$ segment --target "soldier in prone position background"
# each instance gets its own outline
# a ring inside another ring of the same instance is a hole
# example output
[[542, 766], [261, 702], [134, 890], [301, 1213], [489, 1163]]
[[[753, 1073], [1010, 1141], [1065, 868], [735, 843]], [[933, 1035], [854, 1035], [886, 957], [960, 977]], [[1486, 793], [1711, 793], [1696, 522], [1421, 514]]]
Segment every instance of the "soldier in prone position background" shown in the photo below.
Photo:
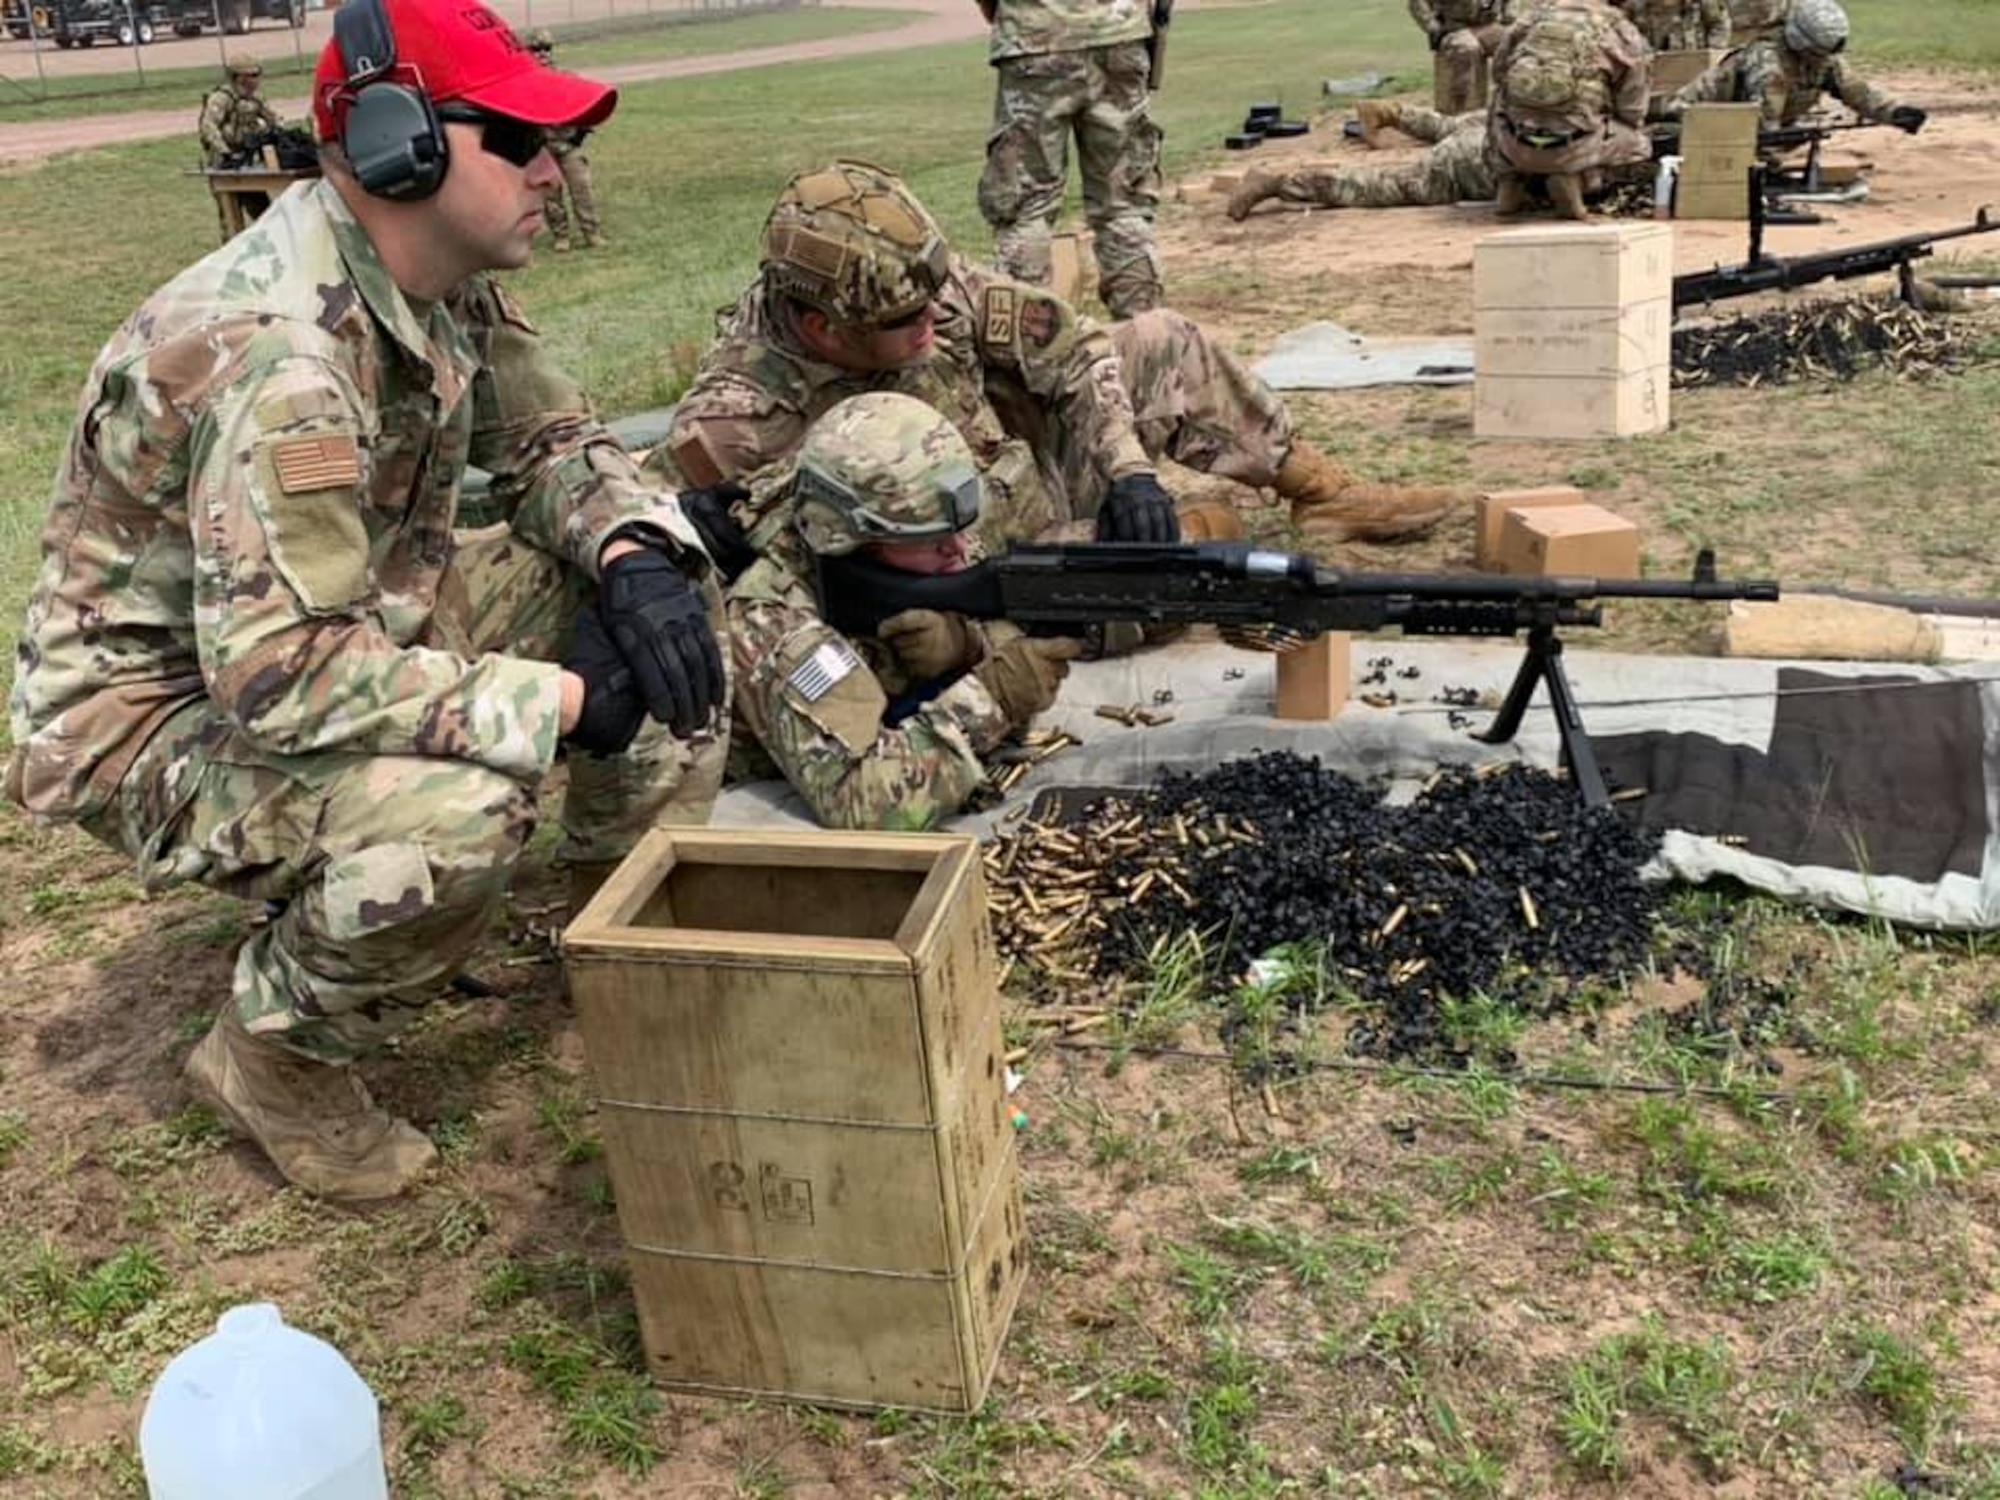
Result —
[[1689, 105], [1714, 102], [1757, 103], [1762, 125], [1792, 125], [1811, 115], [1826, 94], [1845, 104], [1864, 120], [1890, 123], [1914, 135], [1928, 119], [1924, 109], [1901, 103], [1866, 80], [1842, 57], [1849, 38], [1849, 18], [1836, 0], [1792, 0], [1777, 37], [1738, 48], [1667, 101], [1664, 111], [1668, 117], [1679, 116]]
[[[326, 176], [288, 188], [263, 223], [157, 290], [106, 345], [90, 373], [42, 535], [42, 566], [18, 644], [6, 793], [38, 818], [70, 822], [130, 857], [149, 890], [188, 879], [284, 909], [241, 948], [219, 1017], [185, 1064], [189, 1086], [304, 1190], [348, 1200], [394, 1196], [438, 1159], [429, 1137], [373, 1102], [351, 1066], [417, 1017], [483, 932], [536, 825], [536, 785], [568, 747], [564, 850], [586, 889], [655, 822], [704, 821], [722, 775], [726, 693], [705, 556], [671, 493], [647, 484], [488, 272], [527, 265], [554, 169], [542, 131], [597, 123], [616, 105], [615, 90], [542, 67], [477, 0], [384, 0], [400, 62], [429, 84], [443, 149], [441, 178], [393, 161], [364, 188], [344, 135], [357, 98], [337, 31], [320, 58], [313, 103]], [[461, 476], [472, 462], [492, 472], [504, 525], [455, 534]]]
[[1497, 210], [1503, 214], [1519, 213], [1528, 205], [1530, 184], [1540, 180], [1557, 212], [1573, 220], [1587, 217], [1585, 198], [1604, 183], [1606, 173], [1642, 167], [1651, 160], [1651, 141], [1644, 128], [1648, 110], [1650, 51], [1627, 17], [1600, 0], [1544, 0], [1510, 28], [1494, 58], [1489, 142], [1495, 159]]
[[1489, 152], [1486, 114], [1480, 110], [1451, 115], [1423, 106], [1406, 102], [1363, 100], [1355, 106], [1363, 138], [1371, 147], [1384, 145], [1383, 133], [1393, 129], [1432, 147], [1419, 157], [1379, 167], [1308, 166], [1280, 173], [1250, 170], [1229, 197], [1225, 209], [1231, 219], [1244, 220], [1258, 204], [1273, 198], [1296, 204], [1335, 208], [1381, 208], [1440, 205], [1493, 199], [1497, 183]]
[[[555, 252], [566, 253], [572, 248], [570, 225], [573, 215], [576, 232], [574, 243], [585, 250], [609, 244], [602, 230], [591, 165], [585, 143], [586, 131], [573, 130], [552, 132], [547, 146], [561, 173], [562, 183], [550, 196], [545, 210]], [[537, 28], [529, 37], [529, 49], [547, 65], [552, 66], [554, 39], [549, 30]]]
[[993, 230], [996, 263], [1014, 279], [1044, 286], [1052, 280], [1050, 233], [1065, 196], [1069, 141], [1075, 138], [1080, 179], [1099, 272], [1099, 294], [1114, 319], [1160, 307], [1165, 295], [1153, 229], [1160, 191], [1160, 128], [1151, 116], [1149, 39], [1153, 30], [1151, 0], [979, 0], [992, 31], [989, 59], [997, 72], [993, 121], [978, 196], [980, 211]]
[[849, 397], [816, 423], [795, 459], [764, 473], [740, 507], [756, 559], [726, 589], [738, 728], [754, 738], [823, 824], [836, 827], [921, 829], [959, 810], [986, 775], [985, 756], [1052, 704], [1079, 640], [1027, 637], [1009, 625], [914, 609], [886, 619], [874, 637], [849, 638], [826, 621], [818, 586], [820, 560], [860, 552], [881, 565], [919, 573], [957, 572], [970, 562], [983, 485], [966, 442], [943, 415], [911, 396], [886, 392]]
[[699, 487], [749, 475], [796, 452], [817, 420], [845, 397], [871, 390], [901, 390], [939, 409], [963, 436], [986, 485], [981, 537], [993, 548], [1079, 522], [1107, 540], [1156, 541], [1241, 535], [1237, 513], [1227, 504], [1193, 505], [1182, 517], [1157, 477], [1156, 455], [1252, 486], [1270, 486], [1292, 503], [1292, 520], [1312, 543], [1411, 536], [1431, 528], [1458, 500], [1450, 490], [1366, 483], [1298, 434], [1281, 400], [1190, 320], [1164, 308], [1104, 328], [1043, 290], [975, 266], [952, 253], [933, 219], [896, 176], [865, 162], [841, 162], [797, 175], [782, 191], [764, 228], [760, 275], [722, 322], [663, 444], [649, 458]]
[[1438, 54], [1447, 74], [1447, 92], [1435, 101], [1441, 113], [1456, 114], [1478, 107], [1478, 70], [1482, 57], [1490, 57], [1498, 48], [1506, 26], [1516, 12], [1516, 0], [1408, 0], [1411, 17], [1426, 34], [1432, 51]]

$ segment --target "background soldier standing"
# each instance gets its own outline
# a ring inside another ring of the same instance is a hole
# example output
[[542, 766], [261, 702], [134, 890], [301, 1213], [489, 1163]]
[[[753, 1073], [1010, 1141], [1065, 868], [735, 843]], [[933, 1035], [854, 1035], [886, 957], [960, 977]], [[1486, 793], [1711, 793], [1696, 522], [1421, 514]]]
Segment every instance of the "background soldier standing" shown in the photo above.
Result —
[[244, 148], [257, 137], [282, 131], [282, 122], [258, 94], [262, 72], [260, 60], [246, 53], [235, 53], [226, 58], [226, 78], [204, 98], [197, 127], [205, 166], [212, 168], [223, 166], [224, 158]]
[[1488, 131], [1496, 160], [1498, 212], [1509, 214], [1527, 207], [1529, 180], [1543, 179], [1556, 211], [1573, 220], [1588, 217], [1583, 197], [1602, 180], [1603, 171], [1649, 162], [1652, 144], [1644, 129], [1649, 99], [1649, 49], [1630, 21], [1601, 0], [1550, 0], [1532, 10], [1509, 30], [1494, 60], [1494, 98]]
[[1050, 237], [1065, 195], [1069, 136], [1076, 137], [1079, 171], [1099, 272], [1099, 295], [1115, 319], [1161, 306], [1165, 292], [1152, 230], [1160, 192], [1159, 159], [1161, 132], [1150, 113], [1152, 11], [1147, 0], [979, 0], [992, 29], [990, 60], [998, 72], [993, 121], [977, 202], [994, 233], [995, 262], [1016, 280], [1045, 285], [1052, 281]]
[[965, 441], [945, 417], [913, 396], [886, 392], [849, 397], [817, 423], [794, 461], [764, 472], [743, 507], [756, 559], [727, 588], [726, 607], [740, 721], [825, 826], [922, 829], [959, 810], [986, 776], [985, 755], [1051, 705], [1081, 642], [1063, 637], [1030, 638], [1009, 624], [919, 609], [890, 616], [870, 638], [848, 638], [826, 620], [817, 588], [822, 560], [861, 555], [875, 565], [926, 575], [961, 571], [970, 562], [983, 485]]
[[1478, 70], [1481, 58], [1497, 51], [1513, 12], [1513, 0], [1409, 0], [1410, 15], [1429, 38], [1430, 46], [1444, 65], [1447, 81], [1446, 94], [1435, 101], [1441, 113], [1456, 114], [1478, 107]]
[[1890, 123], [1914, 135], [1928, 119], [1925, 110], [1898, 102], [1852, 69], [1842, 57], [1849, 35], [1849, 18], [1836, 0], [1792, 0], [1778, 38], [1760, 41], [1734, 51], [1667, 101], [1664, 112], [1670, 117], [1680, 115], [1689, 105], [1713, 102], [1758, 103], [1763, 125], [1794, 125], [1816, 109], [1823, 94], [1830, 94], [1865, 120]]
[[1717, 49], [1729, 46], [1733, 29], [1726, 0], [1611, 0], [1614, 5], [1628, 15], [1639, 32], [1655, 51], [1674, 51]]
[[[553, 249], [559, 253], [571, 250], [570, 217], [573, 209], [577, 234], [576, 243], [586, 250], [609, 243], [601, 228], [590, 163], [585, 147], [585, 130], [552, 132], [547, 146], [561, 173], [563, 185], [550, 195], [545, 213], [553, 240]], [[537, 29], [530, 36], [529, 47], [544, 63], [553, 66], [553, 36], [547, 29]]]

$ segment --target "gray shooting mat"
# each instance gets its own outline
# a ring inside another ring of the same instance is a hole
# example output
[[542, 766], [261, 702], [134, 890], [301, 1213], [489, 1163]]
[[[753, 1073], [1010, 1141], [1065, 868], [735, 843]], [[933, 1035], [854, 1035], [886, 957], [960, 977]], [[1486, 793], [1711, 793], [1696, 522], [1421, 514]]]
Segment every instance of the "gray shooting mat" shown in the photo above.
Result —
[[1253, 367], [1253, 373], [1275, 390], [1353, 389], [1389, 385], [1469, 385], [1474, 379], [1474, 352], [1471, 339], [1369, 339], [1330, 321], [1317, 321], [1280, 335], [1267, 355]]

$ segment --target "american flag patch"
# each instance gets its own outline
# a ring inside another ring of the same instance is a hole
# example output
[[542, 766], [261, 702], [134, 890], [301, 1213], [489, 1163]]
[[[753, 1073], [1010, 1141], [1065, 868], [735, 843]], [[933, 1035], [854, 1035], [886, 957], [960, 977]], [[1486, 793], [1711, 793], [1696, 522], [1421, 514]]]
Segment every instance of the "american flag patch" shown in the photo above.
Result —
[[359, 484], [360, 474], [357, 443], [352, 436], [341, 435], [283, 440], [272, 445], [271, 454], [281, 491], [288, 494], [324, 490]]
[[787, 682], [806, 702], [817, 702], [837, 684], [861, 666], [859, 659], [847, 642], [836, 638], [824, 642], [789, 674]]

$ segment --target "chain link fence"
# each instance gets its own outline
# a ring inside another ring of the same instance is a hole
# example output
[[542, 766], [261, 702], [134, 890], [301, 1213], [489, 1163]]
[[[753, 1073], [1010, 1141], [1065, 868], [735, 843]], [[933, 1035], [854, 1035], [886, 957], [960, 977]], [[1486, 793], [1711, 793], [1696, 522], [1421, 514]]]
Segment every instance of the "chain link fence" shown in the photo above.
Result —
[[[158, 92], [165, 103], [184, 85], [194, 99], [220, 79], [226, 57], [243, 51], [258, 57], [269, 79], [267, 88], [285, 89], [287, 74], [303, 89], [331, 29], [332, 13], [320, 0], [0, 0], [0, 107]], [[796, 7], [801, 0], [487, 0], [494, 10], [518, 29], [557, 27], [565, 43], [604, 34]]]

